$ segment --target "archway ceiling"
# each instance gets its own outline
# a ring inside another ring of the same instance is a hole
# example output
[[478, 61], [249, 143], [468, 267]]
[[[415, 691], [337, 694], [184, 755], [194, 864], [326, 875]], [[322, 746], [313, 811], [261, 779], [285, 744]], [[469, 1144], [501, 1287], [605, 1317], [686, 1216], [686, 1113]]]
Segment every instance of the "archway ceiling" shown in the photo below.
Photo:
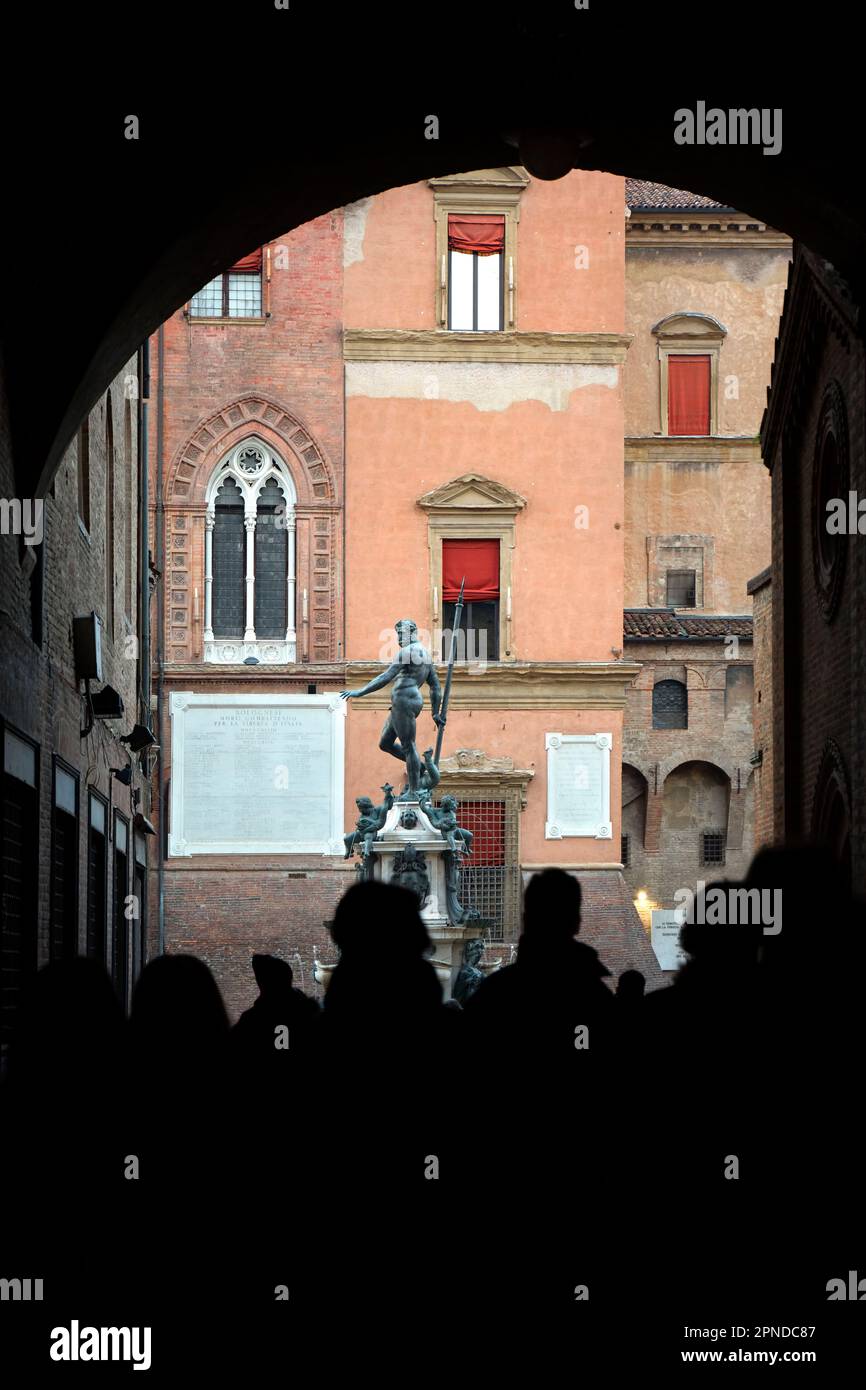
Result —
[[[343, 78], [309, 67], [303, 77], [277, 66], [273, 82], [230, 81], [222, 90], [191, 80], [192, 56], [172, 50], [148, 76], [148, 92], [167, 84], [171, 99], [141, 103], [128, 93], [87, 111], [74, 101], [29, 107], [26, 139], [9, 147], [5, 173], [4, 264], [20, 268], [5, 277], [0, 312], [13, 448], [20, 495], [40, 495], [81, 419], [144, 339], [200, 286], [239, 255], [322, 213], [385, 189], [452, 172], [522, 162], [513, 140], [532, 127], [573, 132], [591, 141], [576, 152], [575, 166], [640, 177], [704, 193], [801, 239], [833, 263], [859, 296], [866, 257], [866, 216], [859, 191], [859, 158], [852, 160], [853, 131], [860, 129], [851, 88], [849, 121], [841, 86], [830, 132], [807, 102], [791, 106], [761, 83], [744, 80], [740, 64], [737, 82], [673, 82], [668, 62], [651, 80], [617, 59], [607, 77], [596, 63], [589, 79], [542, 16], [524, 38], [533, 80], [508, 84], [500, 107], [496, 94], [446, 100], [441, 94], [435, 43], [412, 52], [419, 97], [389, 96], [388, 79], [367, 68], [353, 75], [346, 55]], [[673, 111], [701, 94], [709, 106], [783, 106], [783, 152], [770, 158], [754, 147], [677, 146], [673, 140]], [[139, 114], [142, 134], [138, 142], [123, 140], [123, 118], [129, 110]], [[514, 32], [507, 31], [492, 59], [515, 63]], [[424, 139], [424, 117], [432, 112], [439, 118], [439, 140]], [[575, 95], [553, 106], [549, 94], [557, 89]], [[17, 117], [6, 108], [7, 131]]]

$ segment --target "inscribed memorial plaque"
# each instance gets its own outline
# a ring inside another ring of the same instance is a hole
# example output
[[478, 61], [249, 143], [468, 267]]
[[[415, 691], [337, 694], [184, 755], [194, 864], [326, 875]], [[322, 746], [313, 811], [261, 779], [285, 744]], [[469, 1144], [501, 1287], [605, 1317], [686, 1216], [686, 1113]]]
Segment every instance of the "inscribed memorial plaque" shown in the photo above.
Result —
[[239, 695], [174, 693], [171, 697], [172, 741], [170, 855], [257, 853], [342, 853], [345, 706], [336, 695]]
[[686, 954], [679, 945], [679, 936], [685, 917], [685, 909], [653, 909], [651, 913], [651, 944], [660, 968], [664, 971], [676, 971], [687, 959]]
[[549, 839], [569, 837], [610, 838], [612, 833], [610, 817], [610, 761], [612, 742], [612, 733], [580, 735], [548, 733], [545, 740], [547, 752], [547, 817], [545, 836]]

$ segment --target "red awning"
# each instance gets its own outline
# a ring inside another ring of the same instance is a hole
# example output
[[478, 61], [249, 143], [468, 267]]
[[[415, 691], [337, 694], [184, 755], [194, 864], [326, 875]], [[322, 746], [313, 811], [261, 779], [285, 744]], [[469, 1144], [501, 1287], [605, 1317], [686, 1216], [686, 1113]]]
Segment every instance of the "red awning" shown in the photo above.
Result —
[[500, 564], [498, 539], [486, 539], [470, 540], [443, 540], [443, 602], [456, 602], [459, 596], [461, 580], [465, 576], [464, 601], [499, 599], [499, 576]]
[[261, 273], [263, 256], [262, 247], [241, 258], [229, 268], [229, 273]]
[[504, 248], [505, 226], [505, 215], [477, 214], [451, 214], [448, 219], [448, 241], [449, 249], [465, 253], [473, 252], [483, 256], [502, 252]]

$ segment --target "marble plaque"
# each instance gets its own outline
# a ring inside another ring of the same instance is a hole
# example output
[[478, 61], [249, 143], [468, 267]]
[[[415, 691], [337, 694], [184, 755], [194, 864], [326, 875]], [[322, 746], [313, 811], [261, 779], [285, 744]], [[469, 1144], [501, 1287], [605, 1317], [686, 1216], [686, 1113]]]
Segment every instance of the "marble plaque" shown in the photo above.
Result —
[[170, 695], [172, 737], [170, 855], [233, 854], [342, 853], [344, 760], [346, 704], [335, 695], [284, 695], [190, 694], [181, 692]]
[[544, 837], [551, 839], [570, 837], [611, 838], [612, 830], [610, 816], [610, 762], [612, 743], [612, 733], [580, 735], [548, 733], [545, 740], [547, 752], [547, 818]]
[[660, 968], [664, 971], [676, 971], [687, 959], [686, 954], [679, 945], [679, 935], [685, 916], [684, 908], [677, 909], [651, 909], [651, 944]]

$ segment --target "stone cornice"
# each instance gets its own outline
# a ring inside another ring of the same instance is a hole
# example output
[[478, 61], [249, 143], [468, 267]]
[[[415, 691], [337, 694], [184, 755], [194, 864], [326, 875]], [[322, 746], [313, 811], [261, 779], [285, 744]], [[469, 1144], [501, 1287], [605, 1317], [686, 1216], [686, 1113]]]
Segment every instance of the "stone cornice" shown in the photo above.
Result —
[[756, 436], [626, 436], [624, 443], [624, 462], [650, 462], [661, 459], [669, 460], [681, 457], [708, 463], [720, 463], [761, 458], [761, 446]]
[[730, 249], [745, 248], [791, 249], [793, 241], [788, 235], [742, 214], [704, 209], [669, 210], [651, 209], [639, 211], [633, 209], [626, 222], [626, 252], [637, 249], [658, 247], [675, 248], [695, 246]]
[[510, 331], [483, 333], [463, 332], [444, 329], [417, 330], [397, 329], [356, 329], [344, 329], [344, 357], [345, 361], [441, 361], [564, 363], [618, 365], [624, 362], [633, 335], [606, 333], [563, 333]]
[[[480, 672], [473, 665], [454, 667], [450, 710], [510, 709], [624, 709], [628, 691], [640, 669], [638, 664], [624, 661], [604, 663], [506, 662], [490, 663]], [[380, 662], [349, 661], [346, 668], [346, 683], [354, 688], [363, 685], [384, 668]], [[390, 693], [387, 688], [364, 697], [364, 705], [383, 710], [390, 705]], [[440, 679], [444, 681], [445, 666], [437, 662]]]
[[[631, 661], [600, 663], [512, 662], [490, 663], [482, 672], [471, 666], [455, 665], [451, 695], [451, 710], [502, 709], [624, 709], [628, 690], [641, 669], [638, 663]], [[343, 662], [261, 667], [216, 667], [192, 661], [165, 666], [165, 681], [170, 687], [223, 687], [234, 692], [274, 687], [284, 691], [296, 683], [305, 692], [307, 683], [334, 683], [341, 687], [359, 688], [383, 670], [383, 663], [372, 661]], [[363, 697], [363, 707], [384, 710], [390, 705], [390, 687]], [[444, 684], [445, 665], [437, 662], [440, 679]]]

